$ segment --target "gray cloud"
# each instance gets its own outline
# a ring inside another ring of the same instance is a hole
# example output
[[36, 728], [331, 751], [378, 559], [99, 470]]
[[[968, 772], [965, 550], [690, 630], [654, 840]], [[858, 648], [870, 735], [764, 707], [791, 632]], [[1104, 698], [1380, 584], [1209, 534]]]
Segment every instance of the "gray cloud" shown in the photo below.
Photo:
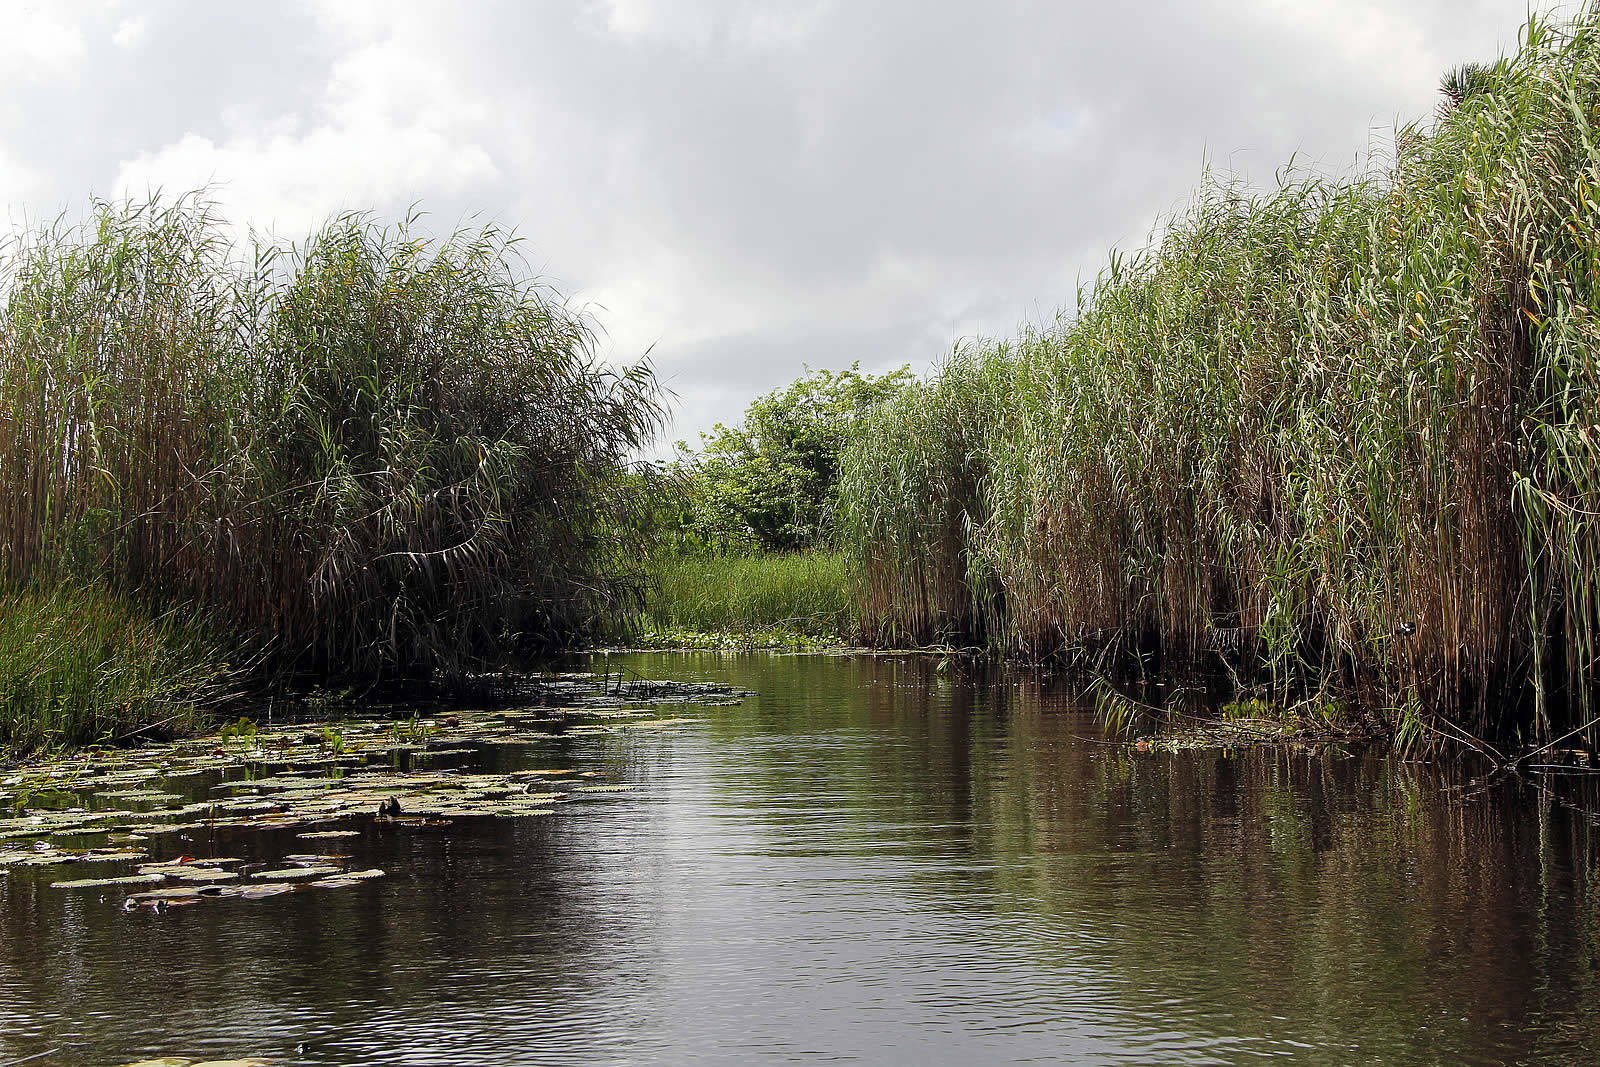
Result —
[[676, 437], [735, 417], [751, 394], [789, 380], [803, 364], [884, 366], [936, 358], [959, 333], [1005, 331], [1071, 302], [1075, 280], [1098, 269], [1110, 244], [1134, 245], [1196, 185], [1204, 161], [1264, 182], [1289, 158], [1346, 170], [1392, 120], [1427, 116], [1443, 68], [1514, 47], [1524, 0], [1197, 0], [1128, 6], [1019, 0], [985, 5], [913, 0], [763, 4], [729, 0], [559, 0], [451, 5], [311, 0], [291, 5], [104, 4], [84, 9], [25, 4], [0, 18], [0, 190], [13, 218], [46, 216], [96, 193], [214, 181], [237, 221], [299, 233], [333, 210], [367, 206], [394, 215], [421, 201], [442, 229], [469, 215], [513, 224], [528, 237], [532, 263], [600, 312], [618, 359], [648, 347], [683, 401]]

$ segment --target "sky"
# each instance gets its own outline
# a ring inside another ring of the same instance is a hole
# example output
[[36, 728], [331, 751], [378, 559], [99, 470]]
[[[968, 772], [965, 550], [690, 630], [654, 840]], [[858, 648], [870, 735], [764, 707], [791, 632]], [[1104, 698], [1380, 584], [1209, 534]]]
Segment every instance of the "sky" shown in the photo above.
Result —
[[1393, 125], [1429, 116], [1445, 69], [1514, 49], [1529, 7], [1525, 0], [1151, 0], [1131, 4], [1058, 0], [455, 0], [274, 0], [264, 3], [85, 0], [0, 0], [0, 198], [12, 231], [82, 209], [88, 199], [209, 187], [233, 225], [295, 239], [343, 209], [399, 218], [415, 205], [438, 232], [489, 221], [516, 229], [532, 268], [603, 326], [602, 354], [623, 363], [648, 354], [677, 400], [672, 437], [691, 439], [717, 422], [736, 422], [748, 401], [812, 368], [931, 366], [961, 337], [1005, 335], [1071, 306], [1114, 247], [1137, 248], [1192, 192], [1206, 168], [1264, 185], [1288, 162], [1343, 174], [1391, 146]]

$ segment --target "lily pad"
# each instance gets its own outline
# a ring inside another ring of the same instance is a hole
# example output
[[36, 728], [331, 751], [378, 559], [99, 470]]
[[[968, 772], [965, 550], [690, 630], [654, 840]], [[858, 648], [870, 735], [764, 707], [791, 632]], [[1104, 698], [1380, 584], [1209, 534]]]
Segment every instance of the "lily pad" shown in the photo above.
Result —
[[93, 888], [138, 885], [155, 885], [165, 881], [162, 875], [133, 875], [112, 878], [94, 879], [83, 879], [51, 883], [51, 888], [62, 889]]
[[340, 873], [341, 869], [335, 866], [309, 866], [305, 867], [292, 867], [254, 873], [250, 878], [262, 881], [283, 881], [313, 878]]
[[236, 895], [242, 899], [249, 900], [257, 900], [292, 892], [298, 887], [294, 885], [285, 883], [267, 883], [269, 884], [254, 885], [242, 888]]

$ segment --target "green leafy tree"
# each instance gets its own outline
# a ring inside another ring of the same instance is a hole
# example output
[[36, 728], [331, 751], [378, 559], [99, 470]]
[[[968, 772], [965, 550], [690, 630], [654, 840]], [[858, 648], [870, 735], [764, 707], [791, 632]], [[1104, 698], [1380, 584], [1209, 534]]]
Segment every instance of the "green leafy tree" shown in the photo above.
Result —
[[734, 427], [718, 424], [710, 434], [702, 434], [698, 451], [679, 441], [680, 456], [674, 465], [686, 491], [681, 523], [687, 541], [699, 547], [726, 550], [796, 551], [826, 543], [837, 490], [839, 455], [860, 419], [915, 380], [908, 365], [881, 375], [862, 374], [857, 363], [842, 371], [811, 370], [790, 385], [760, 397], [749, 405], [742, 424]]

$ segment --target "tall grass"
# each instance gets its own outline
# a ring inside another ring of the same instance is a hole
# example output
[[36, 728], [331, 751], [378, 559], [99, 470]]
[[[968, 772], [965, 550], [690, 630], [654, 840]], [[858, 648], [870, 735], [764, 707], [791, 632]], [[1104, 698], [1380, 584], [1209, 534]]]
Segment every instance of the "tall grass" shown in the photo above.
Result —
[[225, 692], [230, 669], [204, 624], [175, 612], [154, 618], [146, 609], [100, 591], [64, 588], [34, 588], [23, 591], [0, 591], [0, 751], [33, 751], [50, 747], [125, 740], [135, 734], [163, 730], [177, 735], [193, 727]]
[[919, 391], [880, 413], [843, 458], [841, 519], [868, 632], [886, 642], [974, 634], [1031, 656], [1078, 650], [1196, 663], [1226, 649], [1235, 668], [1281, 688], [1336, 684], [1366, 689], [1418, 729], [1455, 725], [1478, 733], [1551, 738], [1591, 721], [1600, 689], [1600, 327], [1593, 315], [1600, 278], [1600, 19], [1592, 6], [1569, 24], [1532, 18], [1515, 57], [1452, 78], [1436, 124], [1399, 129], [1391, 166], [1344, 181], [1292, 174], [1266, 193], [1211, 179], [1144, 253], [1114, 257], [1074, 311], [1010, 340], [966, 345]]
[[95, 204], [84, 226], [54, 226], [19, 238], [5, 261], [0, 309], [0, 576], [9, 587], [66, 582], [106, 587], [157, 614], [181, 608], [219, 619], [236, 656], [273, 675], [455, 677], [475, 666], [574, 642], [604, 618], [638, 609], [649, 533], [630, 459], [661, 429], [665, 409], [648, 365], [614, 371], [594, 358], [592, 325], [522, 267], [515, 239], [493, 227], [427, 240], [412, 221], [385, 227], [362, 215], [340, 216], [302, 244], [236, 246], [202, 196], [170, 201]]
[[652, 564], [654, 587], [649, 595], [644, 616], [645, 627], [661, 631], [689, 631], [705, 634], [733, 634], [780, 631], [820, 638], [838, 637], [846, 631], [852, 614], [844, 556], [837, 551], [815, 550], [801, 553], [745, 555], [659, 553]]

